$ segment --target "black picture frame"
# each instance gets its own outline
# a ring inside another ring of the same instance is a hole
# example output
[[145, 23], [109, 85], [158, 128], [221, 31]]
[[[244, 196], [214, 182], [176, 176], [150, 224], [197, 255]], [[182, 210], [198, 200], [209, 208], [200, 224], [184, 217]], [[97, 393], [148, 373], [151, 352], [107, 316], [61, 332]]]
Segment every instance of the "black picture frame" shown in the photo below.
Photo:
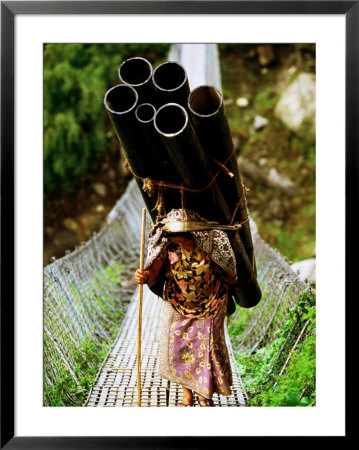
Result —
[[[21, 1], [1, 1], [1, 210], [0, 214], [1, 228], [1, 420], [1, 437], [0, 448], [13, 449], [62, 449], [175, 448], [199, 448], [227, 444], [229, 439], [236, 441], [237, 437], [130, 437], [90, 437], [86, 436], [70, 437], [30, 437], [14, 435], [15, 408], [14, 401], [14, 275], [14, 98], [14, 49], [15, 18], [18, 14], [206, 14], [328, 14], [345, 15], [346, 25], [346, 188], [346, 249], [346, 298], [354, 289], [354, 285], [356, 264], [350, 263], [358, 248], [357, 225], [355, 221], [348, 220], [351, 208], [358, 205], [359, 135], [357, 131], [359, 102], [359, 1], [196, 1]], [[345, 437], [349, 437], [347, 426]]]

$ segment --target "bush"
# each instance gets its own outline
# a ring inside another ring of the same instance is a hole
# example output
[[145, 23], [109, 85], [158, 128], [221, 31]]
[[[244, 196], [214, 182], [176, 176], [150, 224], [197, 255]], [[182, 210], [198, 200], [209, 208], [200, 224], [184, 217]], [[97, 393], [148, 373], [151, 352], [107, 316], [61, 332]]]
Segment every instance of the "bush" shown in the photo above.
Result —
[[85, 401], [90, 389], [95, 381], [99, 366], [103, 361], [109, 348], [109, 343], [103, 343], [101, 344], [95, 343], [87, 334], [80, 343], [79, 347], [73, 355], [76, 363], [74, 370], [78, 383], [74, 379], [68, 367], [64, 363], [61, 375], [51, 387], [44, 379], [44, 395], [49, 406], [82, 406]]
[[123, 60], [133, 56], [142, 56], [148, 59], [153, 65], [166, 58], [169, 48], [169, 44], [45, 44], [44, 49], [44, 177], [45, 193], [57, 189], [70, 189], [78, 178], [91, 168], [93, 158], [96, 152], [108, 150], [113, 144], [113, 138], [106, 137], [106, 130], [111, 127], [103, 105], [103, 98], [106, 91], [114, 85], [119, 83], [117, 72], [119, 66]]
[[[269, 344], [258, 349], [254, 353], [240, 352], [235, 355], [240, 375], [243, 381], [245, 389], [248, 395], [248, 406], [314, 406], [316, 399], [316, 366], [315, 337], [316, 317], [315, 298], [314, 293], [304, 290], [298, 301], [297, 305], [288, 310], [284, 327], [276, 331], [276, 338]], [[308, 320], [309, 322], [301, 342], [292, 351], [292, 347], [296, 340], [303, 326]], [[288, 364], [282, 374], [281, 370], [289, 355], [290, 359]], [[231, 336], [236, 337], [236, 328], [231, 327]], [[290, 331], [294, 325], [294, 330], [289, 339]]]

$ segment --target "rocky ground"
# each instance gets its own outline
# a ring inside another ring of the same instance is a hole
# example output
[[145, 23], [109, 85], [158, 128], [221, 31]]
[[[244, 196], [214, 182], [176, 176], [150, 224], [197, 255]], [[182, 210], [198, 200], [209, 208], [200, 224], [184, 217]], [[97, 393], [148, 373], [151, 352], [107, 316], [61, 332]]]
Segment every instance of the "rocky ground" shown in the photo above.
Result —
[[[315, 46], [309, 44], [297, 45], [225, 45], [220, 46], [223, 92], [232, 134], [237, 151], [240, 170], [246, 187], [250, 189], [247, 196], [249, 210], [256, 223], [263, 238], [294, 263], [315, 256]], [[47, 197], [44, 207], [44, 265], [50, 264], [52, 256], [58, 258], [85, 241], [105, 224], [106, 216], [125, 189], [130, 177], [123, 167], [124, 159], [114, 138], [114, 145], [111, 152], [99, 153], [91, 171], [84, 176], [72, 192], [55, 193]]]
[[251, 215], [258, 225], [259, 232], [268, 243], [277, 249], [293, 263], [315, 257], [315, 46], [307, 44], [287, 45], [220, 45], [223, 90], [232, 134], [237, 151], [240, 170], [244, 182], [249, 191], [247, 195], [248, 206]]
[[117, 139], [113, 139], [114, 145], [109, 153], [98, 152], [96, 160], [91, 171], [81, 178], [73, 191], [64, 191], [51, 194], [45, 201], [44, 210], [44, 255], [43, 262], [45, 266], [51, 262], [51, 257], [59, 258], [71, 251], [89, 239], [93, 233], [99, 231], [106, 222], [107, 215], [124, 191], [130, 178], [129, 174], [123, 167], [124, 160]]

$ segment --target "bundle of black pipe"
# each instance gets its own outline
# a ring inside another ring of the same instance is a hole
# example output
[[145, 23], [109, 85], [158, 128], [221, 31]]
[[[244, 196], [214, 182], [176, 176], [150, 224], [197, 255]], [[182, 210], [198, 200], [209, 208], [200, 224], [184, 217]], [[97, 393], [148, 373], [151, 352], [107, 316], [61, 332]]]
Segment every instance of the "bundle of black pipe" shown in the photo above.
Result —
[[[143, 58], [131, 58], [122, 63], [118, 74], [124, 84], [113, 87], [106, 93], [104, 102], [122, 145], [130, 167], [135, 176], [146, 205], [154, 222], [158, 215], [157, 207], [164, 213], [174, 208], [184, 207], [194, 210], [207, 219], [228, 225], [232, 221], [243, 223], [241, 230], [231, 236], [236, 255], [239, 280], [232, 289], [232, 294], [241, 306], [250, 307], [258, 303], [262, 295], [256, 279], [254, 254], [247, 214], [244, 191], [239, 173], [222, 97], [218, 90], [209, 86], [201, 86], [190, 93], [187, 75], [182, 66], [174, 62], [161, 63], [152, 74], [152, 67], [148, 61]], [[145, 178], [161, 181], [161, 188], [150, 183], [155, 195], [150, 196], [143, 189], [142, 183]], [[224, 169], [223, 163], [233, 174], [232, 178], [220, 171], [219, 166]], [[190, 111], [191, 117], [190, 121], [185, 107]]]
[[[152, 177], [156, 170], [153, 156], [150, 152], [150, 148], [136, 118], [135, 113], [138, 101], [138, 95], [135, 89], [129, 85], [121, 84], [110, 88], [106, 93], [104, 99], [104, 103], [114, 127], [132, 171], [139, 177], [143, 178]], [[157, 217], [154, 211], [156, 201], [154, 197], [150, 197], [142, 188], [142, 181], [138, 178], [135, 179], [139, 187], [144, 200], [153, 220]]]
[[[245, 298], [250, 300], [248, 305], [240, 305], [250, 307], [258, 303], [261, 297], [261, 292], [256, 279], [256, 269], [253, 245], [249, 223], [245, 197], [245, 190], [240, 176], [227, 117], [221, 93], [214, 86], [198, 86], [191, 92], [188, 99], [188, 110], [197, 136], [206, 153], [210, 158], [212, 170], [218, 170], [224, 162], [230, 173], [222, 170], [217, 179], [218, 185], [230, 210], [233, 222], [242, 222], [242, 228], [238, 231], [240, 240], [243, 242], [244, 250], [239, 243], [235, 244], [237, 251], [237, 265], [245, 266], [245, 271], [248, 275], [247, 258], [254, 276], [251, 281], [245, 286], [240, 287], [241, 281], [247, 282], [244, 276], [236, 286], [241, 291], [251, 292], [250, 296], [240, 293], [244, 303]], [[244, 251], [248, 257], [244, 257]]]

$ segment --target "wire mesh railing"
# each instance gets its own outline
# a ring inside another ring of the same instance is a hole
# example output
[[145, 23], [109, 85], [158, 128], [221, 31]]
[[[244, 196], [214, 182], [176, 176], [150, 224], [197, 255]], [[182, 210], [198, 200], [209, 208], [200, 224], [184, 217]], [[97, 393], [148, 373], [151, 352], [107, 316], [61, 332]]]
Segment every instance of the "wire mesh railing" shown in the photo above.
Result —
[[[138, 262], [139, 253], [138, 238], [140, 232], [137, 217], [141, 213], [142, 205], [140, 196], [132, 194], [138, 188], [131, 182], [129, 188], [119, 202], [116, 219], [111, 221], [98, 233], [78, 249], [51, 264], [44, 269], [43, 324], [44, 328], [43, 339], [44, 351], [43, 356], [44, 390], [51, 393], [51, 387], [67, 373], [78, 384], [76, 370], [78, 363], [74, 356], [85, 338], [95, 343], [111, 342], [118, 329], [134, 290], [133, 272]], [[51, 394], [44, 395], [44, 405], [51, 403]], [[68, 403], [73, 403], [73, 397], [68, 393]]]

